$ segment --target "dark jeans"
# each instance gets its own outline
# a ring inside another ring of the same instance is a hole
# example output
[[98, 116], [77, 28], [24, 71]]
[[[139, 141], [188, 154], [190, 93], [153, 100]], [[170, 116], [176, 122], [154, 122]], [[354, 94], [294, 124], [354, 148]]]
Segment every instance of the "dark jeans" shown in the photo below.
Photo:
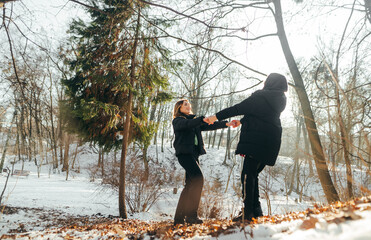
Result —
[[265, 165], [250, 156], [246, 156], [244, 160], [243, 167], [241, 175], [242, 191], [243, 200], [244, 204], [244, 210], [245, 216], [254, 216], [254, 209], [260, 208], [259, 193], [258, 174], [264, 169]]
[[180, 164], [185, 170], [186, 172], [185, 186], [180, 196], [175, 215], [174, 220], [184, 220], [184, 218], [197, 218], [197, 212], [200, 201], [204, 180], [202, 172], [199, 166], [198, 153], [196, 150], [194, 154], [190, 154], [178, 155], [177, 157]]

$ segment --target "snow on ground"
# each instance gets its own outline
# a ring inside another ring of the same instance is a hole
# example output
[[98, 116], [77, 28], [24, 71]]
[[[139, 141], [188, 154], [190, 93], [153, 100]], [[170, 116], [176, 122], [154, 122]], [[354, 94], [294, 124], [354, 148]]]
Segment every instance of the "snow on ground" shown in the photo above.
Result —
[[[81, 173], [71, 172], [67, 181], [65, 172], [52, 172], [47, 165], [43, 166], [39, 177], [34, 162], [25, 162], [24, 169], [30, 171], [30, 175], [26, 177], [11, 176], [2, 202], [2, 209], [6, 204], [8, 213], [2, 211], [0, 215], [0, 235], [16, 232], [28, 232], [33, 231], [37, 239], [64, 239], [59, 235], [43, 232], [44, 228], [53, 228], [52, 218], [58, 219], [59, 227], [69, 224], [62, 219], [81, 218], [94, 219], [98, 222], [101, 217], [107, 219], [118, 216], [118, 194], [110, 189], [102, 189], [98, 178], [93, 181], [86, 170], [88, 166], [97, 162], [97, 154], [91, 151], [83, 151], [78, 157], [81, 168]], [[263, 223], [236, 229], [226, 235], [222, 235], [216, 238], [209, 236], [196, 236], [191, 239], [316, 239], [371, 239], [371, 211], [355, 211], [362, 218], [358, 220], [346, 221], [339, 223], [329, 223], [323, 220], [319, 220], [314, 227], [308, 230], [301, 229], [304, 220], [296, 220], [277, 224]], [[305, 177], [306, 183], [302, 202], [296, 192], [286, 197], [287, 187], [284, 181], [290, 176], [289, 169], [292, 164], [292, 159], [280, 157], [275, 167], [267, 167], [262, 173], [259, 180], [262, 205], [264, 213], [268, 213], [268, 204], [270, 201], [271, 215], [302, 211], [313, 206], [314, 202], [325, 202], [320, 185], [316, 177]], [[221, 165], [224, 159], [225, 149], [207, 149], [208, 154], [200, 157], [201, 166], [206, 180], [204, 190], [213, 193], [215, 181], [221, 183], [218, 189], [221, 193], [221, 210], [220, 217], [229, 218], [234, 215], [240, 210], [241, 202], [238, 196], [239, 186], [239, 177], [241, 158], [236, 157], [234, 166], [231, 171], [232, 160], [227, 161], [229, 166]], [[148, 212], [131, 214], [128, 219], [137, 219], [145, 221], [172, 221], [176, 206], [181, 190], [173, 195], [173, 186], [169, 186], [156, 204]], [[149, 155], [154, 159], [160, 159], [169, 170], [183, 174], [181, 167], [177, 163], [171, 148], [165, 148], [165, 154], [161, 152], [152, 145], [149, 150]], [[101, 233], [93, 231], [86, 231], [75, 237], [83, 239], [101, 239]], [[4, 172], [0, 180], [1, 190], [7, 178]], [[21, 165], [17, 163], [13, 169], [21, 169]], [[267, 189], [269, 198], [264, 197]], [[303, 175], [310, 175], [303, 170]]]

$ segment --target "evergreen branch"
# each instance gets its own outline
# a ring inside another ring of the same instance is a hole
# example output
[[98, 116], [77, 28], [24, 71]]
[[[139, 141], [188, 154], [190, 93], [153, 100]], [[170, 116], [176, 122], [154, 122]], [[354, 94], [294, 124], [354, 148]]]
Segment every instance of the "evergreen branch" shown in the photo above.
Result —
[[92, 10], [97, 11], [101, 13], [109, 16], [111, 14], [107, 14], [109, 13], [103, 11], [100, 9], [86, 4], [76, 0], [70, 0], [68, 1], [74, 2], [83, 6]]

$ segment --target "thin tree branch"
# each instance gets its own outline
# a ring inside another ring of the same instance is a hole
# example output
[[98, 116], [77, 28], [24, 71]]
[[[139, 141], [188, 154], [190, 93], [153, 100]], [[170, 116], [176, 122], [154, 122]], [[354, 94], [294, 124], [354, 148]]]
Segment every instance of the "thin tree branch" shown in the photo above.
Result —
[[20, 80], [19, 78], [14, 56], [13, 49], [12, 41], [9, 33], [8, 28], [5, 23], [5, 8], [3, 8], [3, 25], [5, 29], [8, 40], [9, 46], [12, 62], [12, 64], [14, 71], [17, 83], [19, 84], [20, 90], [23, 97], [25, 100], [25, 94], [22, 86], [23, 84]]
[[14, 23], [14, 25], [25, 39], [29, 41], [38, 47], [43, 51], [47, 51], [47, 49], [38, 44], [26, 36], [19, 27], [13, 20], [8, 17], [5, 17], [10, 21], [8, 22], [12, 22], [13, 25]]
[[167, 6], [162, 5], [150, 2], [143, 0], [138, 0], [146, 4], [153, 6], [162, 8], [168, 10], [177, 14], [195, 21], [200, 23], [204, 25], [209, 28], [214, 29], [230, 30], [232, 31], [236, 30], [240, 30], [245, 31], [245, 27], [235, 28], [229, 28], [217, 26], [212, 26], [208, 24], [203, 21], [189, 15], [182, 13]]
[[[228, 93], [217, 95], [202, 97], [195, 98], [195, 97], [192, 99], [203, 99], [216, 98], [220, 97], [229, 96], [234, 94], [243, 92], [253, 88], [257, 86], [263, 82], [264, 81], [258, 80], [260, 81], [256, 84], [254, 84], [254, 85], [244, 89], [237, 91], [233, 91]], [[178, 98], [183, 98], [186, 96], [184, 95], [180, 96], [176, 97]]]
[[266, 37], [277, 36], [277, 33], [271, 33], [269, 34], [261, 35], [257, 37], [253, 38], [246, 38], [235, 35], [230, 35], [226, 34], [224, 35], [220, 35], [214, 38], [215, 40], [215, 38], [219, 38], [232, 37], [237, 38], [241, 40], [248, 41], [252, 41], [260, 39]]
[[359, 88], [362, 88], [366, 86], [371, 85], [371, 84], [369, 81], [368, 83], [362, 84], [358, 86], [356, 86], [352, 88], [345, 91], [345, 93], [347, 93], [355, 90]]
[[324, 63], [330, 74], [332, 78], [332, 79], [341, 93], [342, 93], [345, 99], [346, 100], [351, 111], [353, 112], [353, 108], [347, 96], [344, 91], [341, 87], [338, 81], [337, 75], [335, 75], [335, 74], [325, 60], [324, 59]]
[[266, 76], [268, 75], [257, 70], [251, 68], [235, 60], [228, 57], [221, 52], [217, 50], [205, 47], [200, 44], [190, 42], [182, 38], [174, 36], [168, 33], [164, 30], [153, 24], [154, 23], [148, 22], [152, 25], [161, 31], [168, 36], [172, 38], [183, 42], [194, 47], [198, 47], [205, 50], [219, 54], [219, 55], [228, 60], [249, 70], [256, 73], [260, 75]]
[[338, 48], [336, 56], [336, 60], [335, 73], [336, 78], [338, 77], [338, 73], [339, 61], [340, 55], [342, 44], [344, 40], [346, 32], [354, 11], [354, 7], [356, 2], [356, 0], [354, 0], [352, 7], [352, 9], [345, 26], [340, 42]]

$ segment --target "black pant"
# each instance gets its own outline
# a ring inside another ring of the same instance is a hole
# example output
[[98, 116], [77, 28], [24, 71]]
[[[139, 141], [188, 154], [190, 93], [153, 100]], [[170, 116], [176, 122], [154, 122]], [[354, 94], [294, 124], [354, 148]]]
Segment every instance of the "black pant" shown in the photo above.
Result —
[[185, 187], [181, 193], [177, 207], [174, 219], [177, 220], [184, 220], [184, 218], [197, 218], [197, 212], [200, 201], [204, 180], [202, 172], [199, 165], [198, 155], [198, 151], [195, 150], [194, 154], [190, 154], [178, 155], [178, 160], [181, 166], [185, 169], [186, 173]]
[[243, 200], [244, 204], [244, 212], [245, 216], [250, 216], [254, 217], [254, 209], [260, 208], [259, 193], [258, 176], [260, 172], [264, 169], [265, 165], [250, 156], [246, 156], [244, 160], [243, 167], [241, 175], [242, 191]]

